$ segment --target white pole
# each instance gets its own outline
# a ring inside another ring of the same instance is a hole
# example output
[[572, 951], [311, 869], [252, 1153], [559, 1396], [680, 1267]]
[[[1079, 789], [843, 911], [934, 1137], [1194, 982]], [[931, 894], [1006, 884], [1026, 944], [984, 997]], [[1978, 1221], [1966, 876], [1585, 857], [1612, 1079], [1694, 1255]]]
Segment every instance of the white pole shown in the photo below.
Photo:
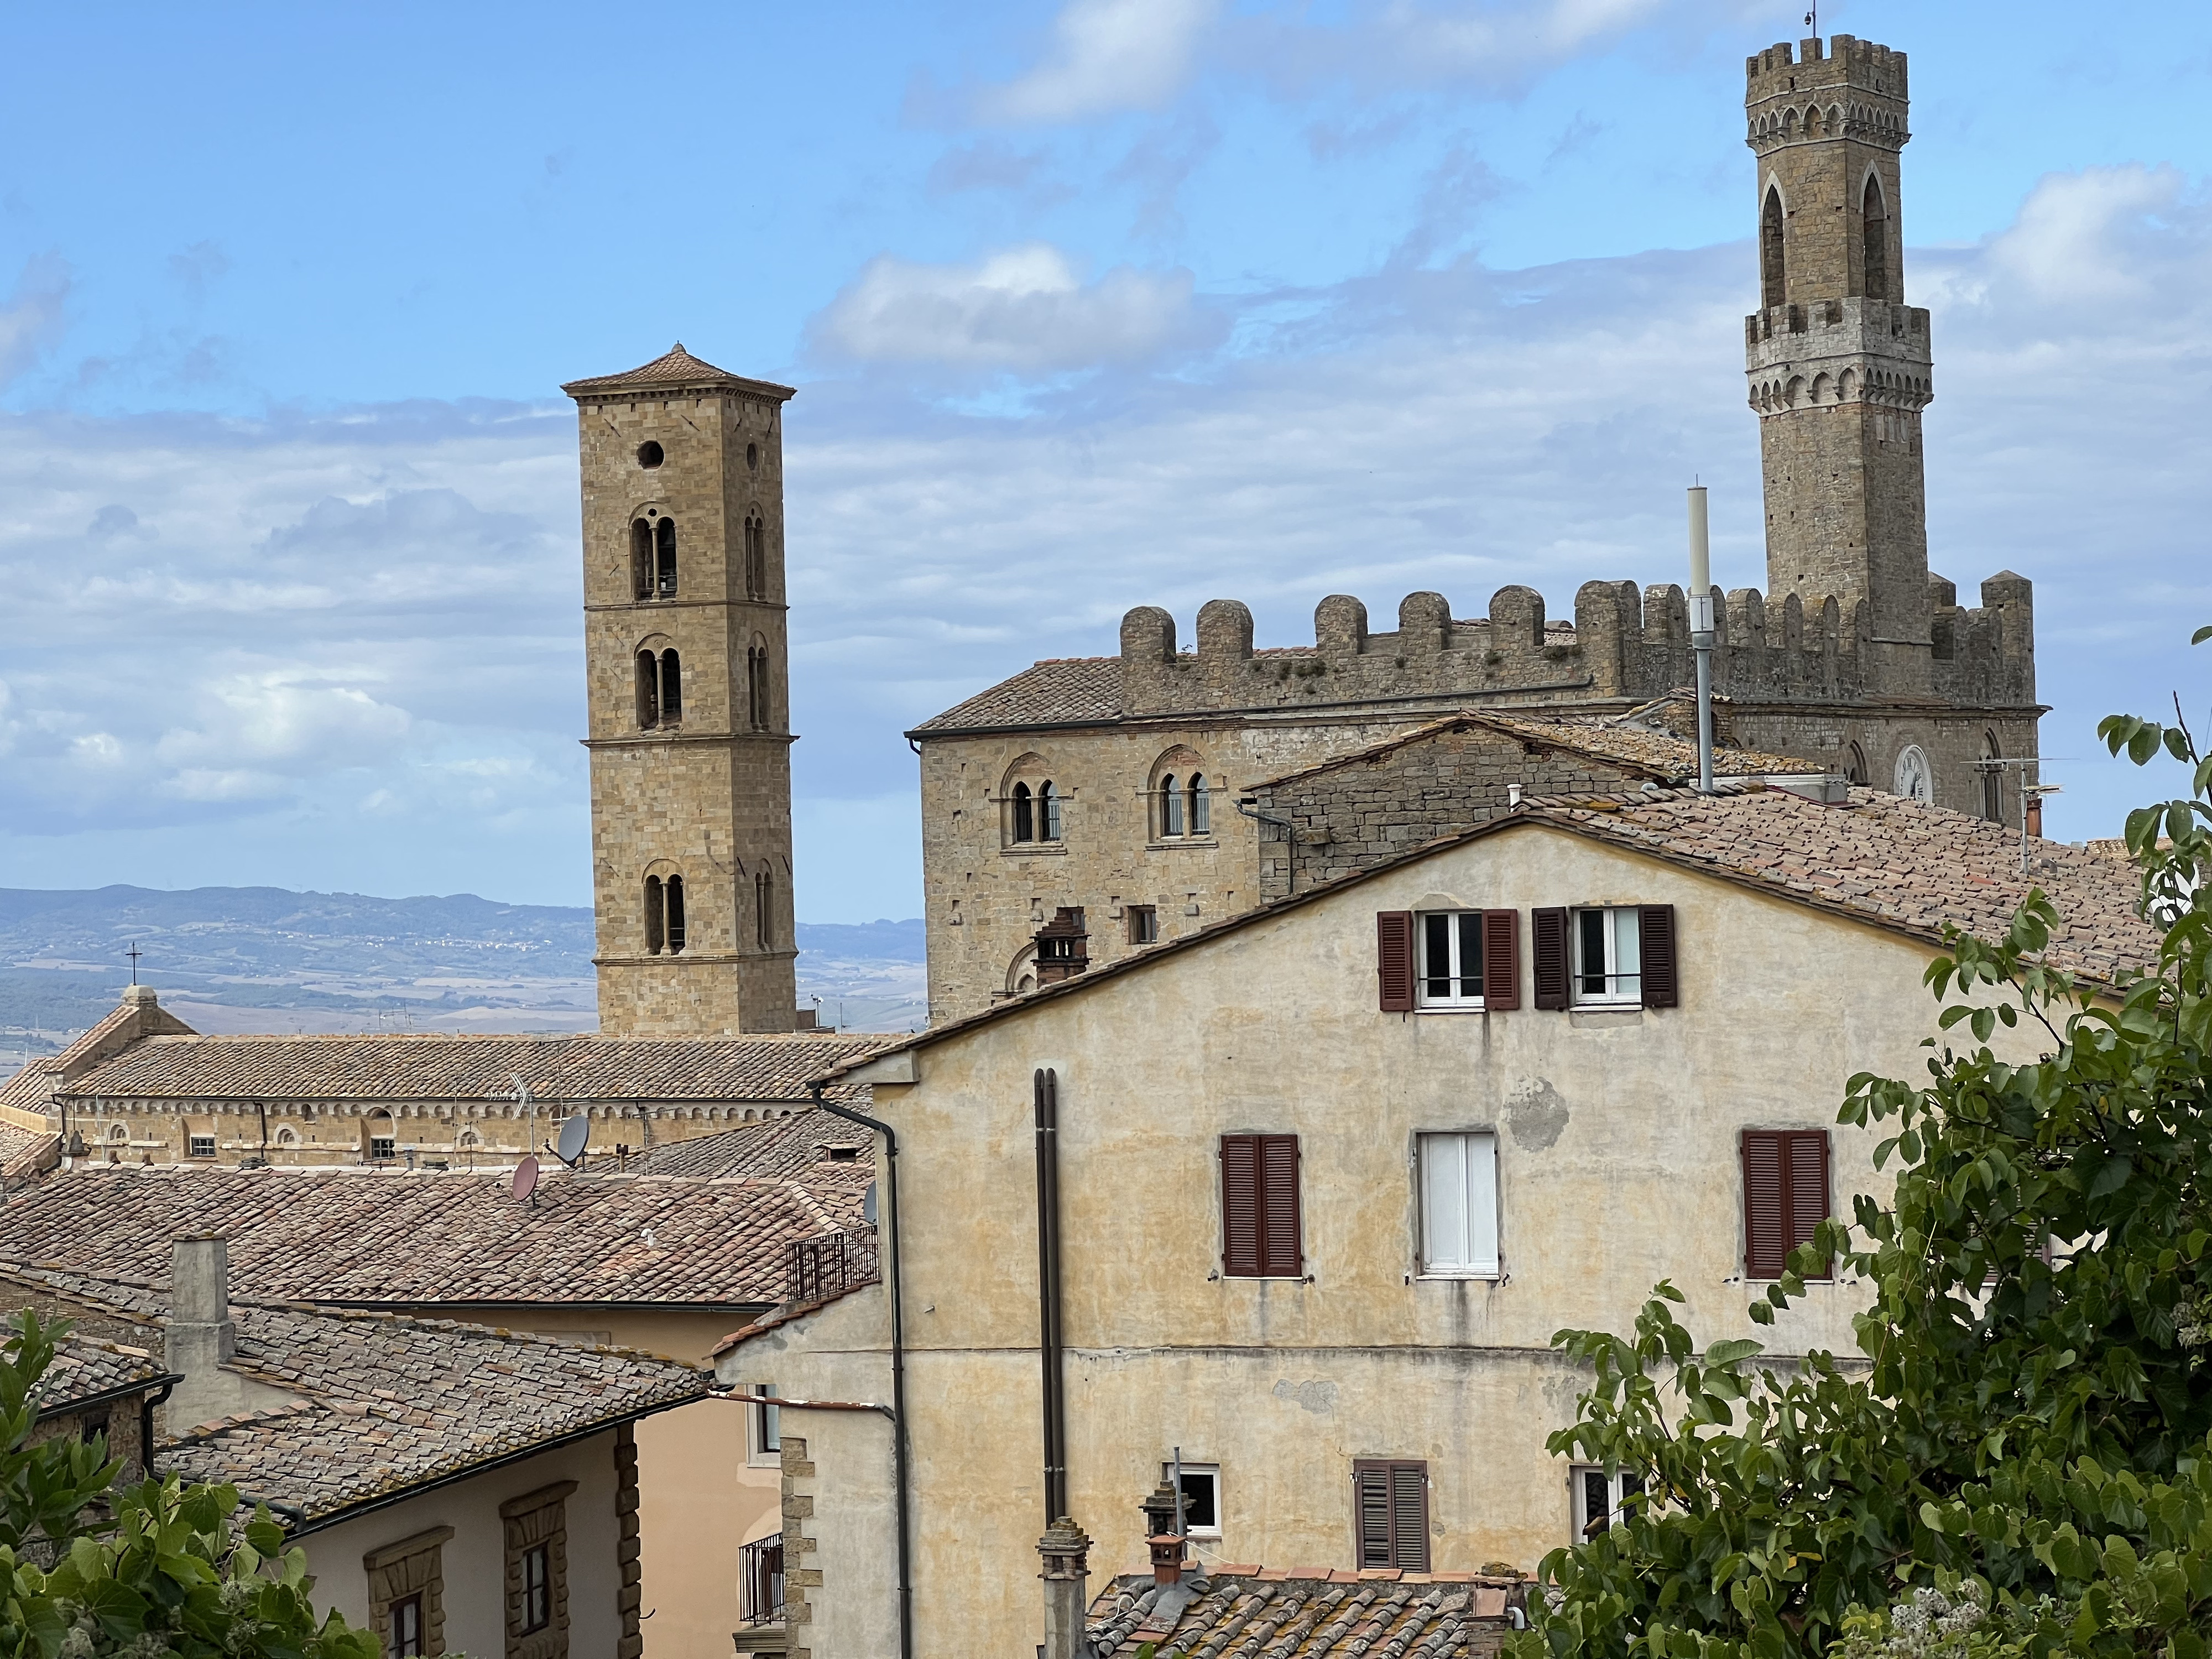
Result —
[[1691, 641], [1695, 655], [1698, 772], [1698, 790], [1706, 795], [1714, 793], [1711, 700], [1711, 654], [1715, 641], [1715, 620], [1711, 578], [1707, 490], [1698, 484], [1687, 491], [1691, 575], [1689, 603]]

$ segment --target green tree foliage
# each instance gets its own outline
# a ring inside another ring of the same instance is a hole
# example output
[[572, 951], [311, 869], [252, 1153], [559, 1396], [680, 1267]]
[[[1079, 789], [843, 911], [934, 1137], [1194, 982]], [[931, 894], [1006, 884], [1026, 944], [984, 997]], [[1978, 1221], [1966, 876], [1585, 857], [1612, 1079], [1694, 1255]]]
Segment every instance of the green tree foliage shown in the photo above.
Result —
[[284, 1548], [283, 1533], [264, 1510], [240, 1524], [238, 1492], [229, 1486], [184, 1486], [174, 1477], [121, 1489], [112, 1486], [120, 1468], [97, 1437], [88, 1445], [71, 1437], [31, 1443], [40, 1380], [54, 1357], [54, 1340], [67, 1326], [46, 1326], [28, 1312], [19, 1316], [0, 1352], [0, 1659], [378, 1659], [373, 1637], [349, 1627], [335, 1612], [317, 1621], [302, 1550]]
[[[2040, 963], [2059, 916], [2034, 892], [1999, 942], [1954, 936], [1927, 977], [1943, 1008], [1923, 1084], [1853, 1077], [1838, 1121], [1878, 1129], [1881, 1165], [1899, 1169], [1891, 1204], [1858, 1197], [1851, 1221], [1831, 1220], [1750, 1313], [1761, 1324], [1804, 1294], [1804, 1276], [1830, 1260], [1872, 1293], [1855, 1328], [1860, 1354], [1761, 1365], [1755, 1340], [1700, 1342], [1675, 1317], [1680, 1294], [1662, 1282], [1637, 1316], [1632, 1336], [1565, 1330], [1554, 1341], [1595, 1371], [1574, 1425], [1550, 1437], [1553, 1453], [1641, 1474], [1645, 1489], [1611, 1530], [1546, 1559], [1532, 1631], [1512, 1638], [1513, 1658], [1778, 1659], [1829, 1652], [1856, 1659], [2154, 1654], [2202, 1659], [2212, 1651], [2212, 1382], [2203, 1365], [2212, 1330], [2212, 769], [2185, 727], [2115, 716], [2100, 728], [2115, 754], [2173, 756], [2192, 768], [2192, 796], [2132, 812], [2126, 840], [2165, 942], [2155, 969], [2095, 999]], [[2039, 1029], [2047, 1056], [2034, 1065], [2007, 1064], [1985, 1046], [1999, 1026]]]

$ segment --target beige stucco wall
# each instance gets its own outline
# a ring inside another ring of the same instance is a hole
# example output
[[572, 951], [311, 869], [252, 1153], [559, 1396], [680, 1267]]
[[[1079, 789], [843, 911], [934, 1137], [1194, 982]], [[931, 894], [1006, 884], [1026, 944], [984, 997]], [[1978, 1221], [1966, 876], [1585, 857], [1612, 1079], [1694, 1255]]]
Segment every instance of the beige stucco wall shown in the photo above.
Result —
[[335, 1608], [358, 1628], [370, 1626], [364, 1554], [445, 1525], [455, 1533], [441, 1547], [445, 1651], [484, 1658], [506, 1653], [504, 1606], [505, 1537], [499, 1504], [562, 1480], [576, 1480], [578, 1489], [566, 1499], [566, 1547], [571, 1656], [613, 1656], [620, 1636], [615, 1433], [612, 1430], [307, 1535], [300, 1540], [316, 1582], [313, 1598], [318, 1609]]
[[[1668, 1277], [1689, 1298], [1682, 1316], [1701, 1339], [1757, 1334], [1777, 1353], [1849, 1346], [1857, 1285], [1820, 1285], [1770, 1331], [1746, 1316], [1736, 1135], [1745, 1127], [1832, 1128], [1833, 1207], [1879, 1188], [1868, 1135], [1833, 1126], [1846, 1079], [1861, 1069], [1918, 1076], [1937, 1009], [1921, 985], [1922, 945], [1534, 823], [1398, 868], [1336, 895], [921, 1050], [918, 1085], [877, 1084], [876, 1112], [898, 1128], [915, 1492], [918, 1650], [1030, 1651], [1041, 1621], [1033, 1545], [1042, 1525], [1030, 1074], [1041, 1066], [1059, 1073], [1072, 1509], [1097, 1539], [1095, 1571], [1137, 1571], [1144, 1561], [1135, 1507], [1170, 1450], [1224, 1467], [1224, 1559], [1286, 1566], [1352, 1565], [1349, 1462], [1365, 1455], [1427, 1459], [1436, 1567], [1532, 1566], [1570, 1530], [1565, 1466], [1543, 1452], [1545, 1435], [1571, 1420], [1579, 1379], [1548, 1347], [1564, 1325], [1626, 1329], [1654, 1281]], [[1522, 910], [1540, 905], [1656, 902], [1678, 906], [1682, 1006], [1665, 1012], [1386, 1015], [1376, 1012], [1375, 912], [1460, 904]], [[1243, 1130], [1298, 1133], [1310, 1283], [1219, 1279], [1217, 1137]], [[1423, 1130], [1496, 1130], [1503, 1276], [1492, 1282], [1419, 1278], [1413, 1139]], [[850, 1357], [864, 1310], [843, 1304], [784, 1335], [793, 1386], [882, 1398], [881, 1361]], [[842, 1585], [828, 1562], [816, 1623], [834, 1629], [842, 1596], [878, 1606], [881, 1577]], [[826, 1441], [815, 1452], [817, 1521], [842, 1504]]]

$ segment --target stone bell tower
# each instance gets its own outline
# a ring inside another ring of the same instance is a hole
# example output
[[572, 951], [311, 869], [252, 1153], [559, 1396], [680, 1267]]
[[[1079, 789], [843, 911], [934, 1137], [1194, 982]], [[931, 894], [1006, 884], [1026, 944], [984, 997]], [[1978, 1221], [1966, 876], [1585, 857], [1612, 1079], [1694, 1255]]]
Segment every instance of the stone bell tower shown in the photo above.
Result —
[[1909, 137], [1906, 54], [1838, 33], [1830, 40], [1777, 45], [1747, 60], [1747, 143], [1757, 157], [1760, 308], [1745, 325], [1751, 403], [1760, 416], [1770, 604], [1796, 592], [1810, 606], [1833, 594], [1847, 618], [1860, 599], [1869, 605], [1876, 690], [1923, 692], [1929, 684], [1930, 621], [1921, 412], [1932, 398], [1929, 312], [1905, 304], [1900, 233], [1900, 151]]
[[601, 1030], [610, 1034], [701, 1036], [792, 1030], [795, 1001], [781, 409], [793, 389], [731, 374], [693, 357], [680, 344], [644, 368], [565, 385], [579, 408], [598, 987]]

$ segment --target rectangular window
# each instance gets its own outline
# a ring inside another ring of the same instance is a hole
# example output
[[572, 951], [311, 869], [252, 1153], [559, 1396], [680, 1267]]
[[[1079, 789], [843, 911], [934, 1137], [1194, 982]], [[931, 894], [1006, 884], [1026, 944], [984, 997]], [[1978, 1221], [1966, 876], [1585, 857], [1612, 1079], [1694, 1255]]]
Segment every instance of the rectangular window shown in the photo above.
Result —
[[1303, 1275], [1297, 1136], [1287, 1134], [1223, 1135], [1220, 1144], [1224, 1231], [1224, 1273], [1229, 1277], [1296, 1278]]
[[1428, 1484], [1425, 1462], [1413, 1460], [1361, 1460], [1354, 1462], [1355, 1523], [1358, 1565], [1362, 1568], [1395, 1568], [1414, 1572], [1429, 1571]]
[[1578, 1004], [1641, 1006], [1643, 1000], [1640, 912], [1632, 907], [1580, 909], [1573, 912], [1573, 1000]]
[[1480, 1132], [1425, 1133], [1418, 1137], [1420, 1192], [1423, 1273], [1429, 1275], [1493, 1278], [1499, 1273], [1498, 1232], [1495, 1133]]
[[1632, 1473], [1611, 1473], [1594, 1466], [1576, 1466], [1571, 1472], [1573, 1511], [1573, 1542], [1592, 1539], [1623, 1518], [1623, 1498], [1643, 1492], [1642, 1476]]
[[418, 1592], [388, 1603], [390, 1659], [420, 1659], [425, 1653], [423, 1629], [423, 1596]]
[[1419, 1001], [1422, 1007], [1482, 1007], [1484, 989], [1482, 913], [1476, 911], [1423, 913], [1419, 917]]
[[1157, 907], [1149, 905], [1126, 907], [1129, 942], [1133, 945], [1147, 945], [1157, 942], [1159, 937], [1158, 911]]
[[[757, 1404], [750, 1408], [753, 1420], [751, 1432], [753, 1455], [762, 1460], [781, 1462], [780, 1407], [768, 1404]], [[764, 1395], [775, 1395], [777, 1391], [775, 1384], [757, 1385], [750, 1392]]]
[[[1184, 1462], [1180, 1465], [1183, 1499], [1182, 1517], [1186, 1535], [1218, 1539], [1222, 1535], [1219, 1466]], [[1173, 1462], [1162, 1463], [1162, 1481], [1173, 1482], [1176, 1470]]]
[[[1741, 1145], [1745, 1206], [1746, 1273], [1752, 1279], [1778, 1279], [1787, 1270], [1790, 1253], [1810, 1241], [1817, 1227], [1829, 1214], [1829, 1142], [1826, 1130], [1746, 1130], [1742, 1132]], [[1832, 1264], [1822, 1262], [1809, 1277], [1826, 1279]]]
[[[371, 1137], [369, 1156], [372, 1160], [391, 1160], [397, 1157], [396, 1139], [380, 1137]], [[212, 1146], [211, 1142], [209, 1155], [212, 1155]]]
[[522, 1556], [522, 1600], [520, 1634], [532, 1634], [549, 1626], [552, 1620], [550, 1546], [541, 1542], [525, 1550]]
[[195, 1133], [189, 1136], [189, 1155], [193, 1158], [212, 1158], [216, 1156], [216, 1138], [212, 1134], [202, 1134]]

